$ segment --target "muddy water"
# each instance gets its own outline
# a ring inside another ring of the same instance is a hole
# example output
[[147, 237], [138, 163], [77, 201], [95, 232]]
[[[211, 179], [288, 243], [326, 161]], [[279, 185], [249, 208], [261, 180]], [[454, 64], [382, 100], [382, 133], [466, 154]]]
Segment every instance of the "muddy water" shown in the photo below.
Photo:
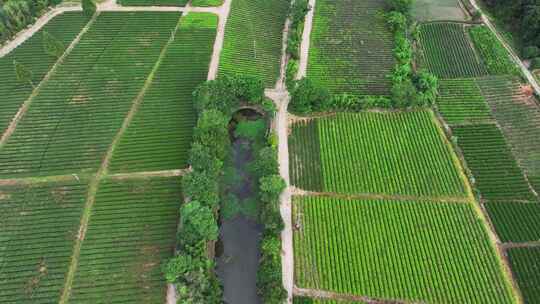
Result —
[[[223, 299], [226, 304], [257, 304], [262, 303], [256, 292], [256, 276], [259, 263], [260, 253], [259, 247], [260, 239], [263, 227], [253, 220], [240, 213], [232, 219], [222, 221], [220, 229], [220, 246], [223, 247], [217, 250], [222, 251], [217, 259], [217, 271], [224, 287]], [[253, 178], [249, 173], [247, 167], [252, 158], [252, 153], [249, 141], [242, 139], [233, 139], [232, 146], [232, 154], [233, 164], [239, 176], [240, 181], [231, 191], [237, 196], [241, 204], [244, 199], [255, 196]]]

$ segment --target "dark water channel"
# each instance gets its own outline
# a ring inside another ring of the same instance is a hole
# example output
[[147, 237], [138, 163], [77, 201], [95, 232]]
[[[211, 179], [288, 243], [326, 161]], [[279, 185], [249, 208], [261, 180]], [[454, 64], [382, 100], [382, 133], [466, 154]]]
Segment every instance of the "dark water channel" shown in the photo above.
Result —
[[[260, 255], [259, 245], [263, 227], [257, 223], [254, 217], [245, 215], [243, 212], [239, 212], [232, 217], [227, 218], [221, 217], [220, 234], [220, 240], [217, 247], [217, 272], [223, 284], [224, 289], [223, 298], [225, 304], [257, 304], [262, 303], [257, 293], [256, 278]], [[254, 199], [256, 195], [255, 182], [248, 169], [249, 164], [253, 158], [252, 144], [248, 139], [234, 137], [234, 132], [231, 132], [231, 164], [236, 174], [235, 183], [229, 190], [237, 199], [240, 208], [250, 199]], [[261, 117], [247, 117], [247, 119], [255, 119]]]

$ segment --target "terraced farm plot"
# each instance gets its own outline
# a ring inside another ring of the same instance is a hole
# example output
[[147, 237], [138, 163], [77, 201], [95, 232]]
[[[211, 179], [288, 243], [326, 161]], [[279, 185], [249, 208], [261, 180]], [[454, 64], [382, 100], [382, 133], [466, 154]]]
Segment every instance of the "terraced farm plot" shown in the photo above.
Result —
[[478, 81], [480, 88], [488, 103], [493, 110], [493, 114], [501, 128], [507, 141], [512, 148], [512, 152], [527, 175], [530, 182], [537, 193], [540, 193], [540, 111], [538, 101], [524, 93], [519, 82], [515, 77], [492, 77], [480, 79]]
[[86, 199], [86, 184], [75, 180], [71, 182], [46, 183], [22, 186], [0, 186], [0, 303], [58, 303], [70, 262], [74, 243], [77, 236], [81, 215]]
[[516, 248], [508, 250], [508, 255], [513, 273], [516, 279], [524, 299], [524, 303], [538, 303], [540, 300], [540, 247], [534, 248]]
[[491, 245], [484, 226], [469, 204], [432, 202], [348, 200], [317, 197], [296, 197], [293, 201], [293, 218], [301, 228], [294, 231], [295, 281], [299, 287], [326, 290], [341, 293], [387, 299], [396, 299], [427, 303], [514, 303], [508, 280], [503, 273], [500, 261]]
[[51, 78], [45, 84], [33, 101], [29, 109], [6, 144], [0, 147], [0, 177], [65, 174], [96, 171], [115, 135], [120, 128], [126, 115], [140, 91], [179, 20], [180, 13], [148, 12], [132, 12], [130, 13], [101, 13], [95, 22]]
[[439, 96], [437, 100], [437, 107], [446, 122], [451, 125], [465, 124], [484, 123], [493, 122], [490, 109], [477, 84], [475, 79], [448, 79], [439, 81]]
[[274, 87], [279, 75], [282, 50], [282, 32], [284, 28], [290, 2], [286, 0], [232, 0], [231, 8], [226, 27], [223, 48], [221, 53], [219, 74], [241, 74], [259, 77], [264, 80], [266, 87]]
[[394, 67], [395, 63], [393, 52], [394, 38], [381, 13], [385, 10], [385, 2], [377, 0], [354, 1], [344, 0], [333, 1], [329, 0], [318, 0], [316, 3], [311, 38], [307, 76], [320, 86], [327, 88], [333, 93], [350, 93], [358, 95], [390, 95], [391, 80], [387, 77]]
[[465, 21], [467, 18], [465, 13], [461, 7], [459, 1], [461, 0], [417, 0], [413, 2], [412, 9], [412, 14], [415, 19], [419, 21], [449, 20], [458, 21]]
[[540, 203], [523, 203], [501, 202], [488, 202], [485, 205], [491, 220], [501, 241], [506, 242], [523, 242], [536, 241], [540, 240]]
[[[334, 117], [317, 119], [317, 134], [313, 134], [316, 128], [311, 128], [297, 138], [302, 142], [310, 142], [317, 135], [320, 145], [320, 161], [317, 160], [317, 149], [307, 152], [299, 149], [314, 147], [313, 143], [303, 145], [291, 145], [291, 176], [293, 185], [316, 186], [318, 182], [312, 183], [310, 179], [318, 179], [311, 176], [311, 163], [321, 164], [322, 188], [324, 192], [330, 192], [352, 194], [376, 194], [420, 196], [430, 196], [460, 198], [466, 197], [463, 181], [455, 164], [456, 160], [451, 149], [446, 143], [441, 131], [436, 124], [433, 113], [425, 110], [415, 112], [387, 112], [381, 113], [369, 112], [358, 114], [339, 114]], [[301, 172], [307, 167], [307, 173]]]
[[83, 243], [69, 303], [164, 303], [166, 284], [160, 268], [162, 262], [173, 255], [178, 217], [178, 211], [182, 198], [179, 178], [155, 178], [142, 180], [103, 181], [97, 194], [85, 239]]
[[420, 61], [420, 66], [430, 71], [440, 78], [451, 78], [476, 77], [487, 75], [488, 71], [479, 57], [476, 53], [469, 40], [464, 25], [453, 23], [431, 23], [420, 26], [420, 48], [421, 52]]
[[529, 200], [534, 199], [534, 194], [530, 191], [529, 186], [521, 170], [518, 166], [501, 132], [496, 125], [490, 124], [485, 124], [481, 125], [457, 126], [452, 128], [453, 133], [458, 139], [458, 144], [463, 152], [467, 165], [472, 172], [477, 186], [483, 197], [488, 200]]
[[185, 6], [188, 2], [188, 0], [119, 0], [119, 4], [123, 5], [124, 6]]
[[67, 48], [89, 20], [79, 12], [66, 12], [54, 18], [39, 31], [26, 41], [8, 54], [0, 59], [0, 94], [1, 98], [0, 105], [0, 133], [3, 133], [25, 100], [27, 100], [34, 89], [30, 83], [22, 83], [18, 81], [16, 76], [13, 62], [16, 61], [22, 64], [32, 72], [32, 83], [37, 86], [58, 59], [45, 53], [43, 42], [43, 33], [47, 32], [53, 36]]
[[182, 18], [180, 28], [173, 42], [169, 45], [167, 53], [155, 75], [155, 79], [146, 93], [134, 119], [121, 139], [114, 153], [111, 164], [111, 171], [118, 172], [151, 171], [186, 168], [193, 129], [196, 123], [197, 114], [193, 107], [192, 94], [195, 87], [206, 80], [216, 32], [217, 22], [217, 16], [212, 14], [191, 13]]

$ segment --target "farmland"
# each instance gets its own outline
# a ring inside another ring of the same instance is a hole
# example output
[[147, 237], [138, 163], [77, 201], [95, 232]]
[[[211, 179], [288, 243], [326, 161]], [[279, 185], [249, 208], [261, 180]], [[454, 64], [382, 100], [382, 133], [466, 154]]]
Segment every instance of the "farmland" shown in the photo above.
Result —
[[535, 202], [527, 203], [497, 202], [488, 202], [485, 205], [492, 222], [498, 235], [503, 242], [527, 242], [540, 240], [540, 203]]
[[33, 76], [32, 81], [34, 85], [38, 84], [51, 68], [58, 59], [45, 53], [43, 42], [43, 33], [47, 32], [56, 38], [66, 47], [72, 42], [88, 20], [82, 16], [80, 12], [67, 12], [58, 16], [48, 23], [37, 33], [14, 50], [4, 57], [0, 58], [0, 94], [2, 97], [2, 102], [0, 102], [0, 129], [3, 133], [21, 105], [27, 100], [32, 92], [33, 88], [31, 84], [18, 81], [15, 73], [13, 61], [17, 61], [30, 70]]
[[458, 0], [418, 0], [413, 2], [412, 13], [416, 20], [421, 21], [446, 20], [461, 21], [465, 21], [466, 17], [464, 12], [461, 8]]
[[457, 138], [459, 146], [463, 152], [467, 165], [472, 172], [476, 181], [476, 185], [485, 199], [492, 200], [529, 200], [534, 198], [522, 171], [518, 166], [500, 130], [494, 124], [485, 124], [483, 125], [459, 126], [452, 128], [453, 133]]
[[508, 253], [510, 262], [515, 276], [519, 286], [522, 292], [525, 303], [537, 303], [540, 299], [540, 248], [536, 247], [537, 248], [518, 248], [510, 249]]
[[519, 70], [509, 57], [507, 51], [488, 28], [484, 26], [477, 26], [468, 28], [471, 39], [482, 58], [490, 74], [494, 75], [515, 74], [520, 74]]
[[[314, 127], [301, 135], [304, 142], [317, 135], [320, 143], [320, 151], [323, 191], [352, 194], [367, 193], [376, 194], [442, 196], [465, 197], [464, 186], [454, 162], [454, 156], [434, 122], [432, 113], [428, 111], [405, 113], [379, 113], [339, 114], [334, 117], [322, 118], [317, 121], [317, 134], [309, 134], [315, 130]], [[310, 169], [309, 160], [302, 155], [312, 156], [317, 154], [303, 152], [297, 153], [291, 145], [291, 160], [292, 184], [297, 185], [316, 185], [321, 182], [303, 181], [312, 175], [297, 172], [305, 166]], [[314, 146], [310, 144], [304, 148]], [[295, 158], [301, 159], [299, 163]]]
[[0, 176], [21, 176], [67, 174], [79, 171], [88, 172], [95, 172], [103, 156], [116, 133], [159, 56], [162, 49], [179, 20], [180, 13], [157, 13], [139, 12], [137, 13], [102, 13], [50, 79], [45, 83], [11, 137], [0, 150]]
[[[441, 78], [451, 78], [476, 77], [488, 74], [487, 70], [483, 63], [468, 40], [468, 36], [464, 25], [451, 23], [431, 23], [420, 26], [421, 67], [425, 68], [436, 75]], [[449, 43], [453, 47], [448, 47]]]
[[[193, 128], [196, 122], [196, 114], [192, 104], [192, 93], [196, 86], [206, 80], [217, 26], [217, 17], [212, 14], [189, 14], [182, 20], [179, 31], [171, 45], [169, 45], [167, 53], [156, 73], [155, 79], [143, 98], [142, 104], [115, 151], [111, 165], [111, 171], [118, 172], [152, 171], [183, 168], [187, 166], [187, 159]], [[167, 138], [176, 138], [173, 142]], [[176, 66], [183, 66], [179, 70]]]
[[220, 74], [232, 74], [236, 73], [254, 76], [262, 78], [267, 87], [273, 87], [279, 77], [282, 48], [282, 33], [290, 3], [285, 0], [258, 0], [254, 1], [240, 0], [232, 0], [231, 12], [227, 22], [223, 48], [221, 55], [219, 70]]
[[538, 152], [540, 149], [540, 142], [536, 139], [540, 138], [540, 110], [534, 97], [525, 94], [518, 80], [513, 77], [503, 76], [505, 77], [491, 77], [482, 79], [478, 81], [482, 93], [493, 110], [493, 115], [501, 127], [507, 141], [512, 148], [514, 155], [523, 169], [527, 173], [529, 181], [537, 192], [540, 192], [540, 155]]
[[80, 255], [79, 264], [72, 288], [71, 301], [75, 303], [96, 303], [105, 298], [112, 303], [127, 301], [133, 303], [158, 303], [164, 300], [165, 282], [160, 269], [160, 263], [173, 255], [179, 207], [181, 201], [180, 178], [155, 178], [150, 179], [113, 181], [105, 180], [101, 183]]
[[188, 2], [188, 0], [118, 0], [119, 4], [126, 6], [185, 6]]
[[86, 182], [65, 182], [43, 183], [30, 185], [0, 186], [0, 259], [1, 263], [0, 280], [0, 303], [45, 303], [58, 302], [61, 290], [64, 284], [64, 276], [68, 269], [75, 239], [76, 239], [80, 220], [86, 197]]
[[294, 233], [296, 281], [299, 286], [386, 299], [402, 299], [432, 303], [512, 303], [509, 285], [499, 268], [500, 263], [482, 225], [469, 204], [396, 201], [343, 200], [328, 198], [304, 197], [295, 199], [293, 218], [300, 222], [301, 228]]
[[474, 79], [447, 79], [440, 80], [439, 95], [437, 102], [437, 107], [446, 122], [451, 125], [482, 123], [487, 123], [492, 122], [492, 118], [489, 106], [483, 96], [478, 85]]
[[389, 95], [391, 83], [387, 77], [391, 72], [395, 64], [392, 50], [394, 46], [393, 34], [385, 22], [382, 13], [385, 7], [384, 1], [373, 0], [361, 1], [337, 1], [319, 0], [316, 2], [311, 39], [307, 75], [316, 84], [329, 89], [331, 93], [351, 93], [357, 95]]

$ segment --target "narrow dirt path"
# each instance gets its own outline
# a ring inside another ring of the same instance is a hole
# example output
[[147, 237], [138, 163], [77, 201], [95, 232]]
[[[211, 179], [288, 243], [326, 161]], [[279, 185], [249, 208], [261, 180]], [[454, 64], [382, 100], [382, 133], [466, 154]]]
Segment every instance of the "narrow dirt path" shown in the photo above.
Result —
[[90, 181], [88, 189], [87, 199], [85, 204], [77, 238], [74, 247], [70, 265], [61, 297], [59, 303], [64, 304], [68, 303], [74, 278], [78, 267], [80, 254], [82, 246], [88, 226], [99, 185], [102, 179], [107, 176], [109, 163], [112, 158], [115, 149], [134, 117], [142, 102], [147, 91], [154, 79], [155, 75], [161, 64], [169, 46], [174, 40], [176, 34], [179, 30], [182, 18], [180, 18], [168, 41], [162, 49], [158, 58], [152, 70], [147, 77], [144, 85], [134, 100], [130, 109], [125, 118], [121, 127], [115, 136], [94, 178]]
[[294, 294], [300, 296], [315, 298], [337, 300], [348, 301], [361, 303], [376, 304], [406, 304], [415, 303], [415, 302], [400, 300], [388, 300], [372, 298], [364, 296], [359, 296], [355, 295], [338, 293], [324, 290], [311, 289], [299, 288], [295, 286], [294, 289]]
[[312, 30], [313, 22], [314, 11], [315, 11], [316, 0], [309, 0], [309, 4], [311, 8], [309, 12], [307, 13], [304, 24], [304, 27], [300, 49], [300, 55], [299, 68], [295, 79], [301, 79], [307, 75], [307, 69], [309, 53], [310, 42], [310, 38]]
[[514, 51], [499, 33], [496, 28], [485, 14], [481, 10], [475, 0], [471, 0], [471, 3], [476, 10], [482, 12], [482, 20], [485, 25], [492, 31], [500, 42], [505, 48], [509, 53], [514, 62], [517, 64], [537, 94], [540, 95], [540, 86], [536, 80], [534, 76], [528, 69]]
[[216, 8], [216, 13], [219, 17], [219, 21], [216, 38], [215, 39], [212, 56], [208, 72], [208, 80], [214, 80], [217, 76], [219, 69], [220, 55], [223, 47], [225, 32], [226, 25], [228, 18], [232, 1], [233, 0], [225, 0], [222, 6]]
[[501, 246], [504, 250], [506, 250], [514, 248], [536, 248], [540, 247], [540, 241], [533, 241], [529, 242], [518, 242], [520, 243], [510, 242], [502, 243]]

